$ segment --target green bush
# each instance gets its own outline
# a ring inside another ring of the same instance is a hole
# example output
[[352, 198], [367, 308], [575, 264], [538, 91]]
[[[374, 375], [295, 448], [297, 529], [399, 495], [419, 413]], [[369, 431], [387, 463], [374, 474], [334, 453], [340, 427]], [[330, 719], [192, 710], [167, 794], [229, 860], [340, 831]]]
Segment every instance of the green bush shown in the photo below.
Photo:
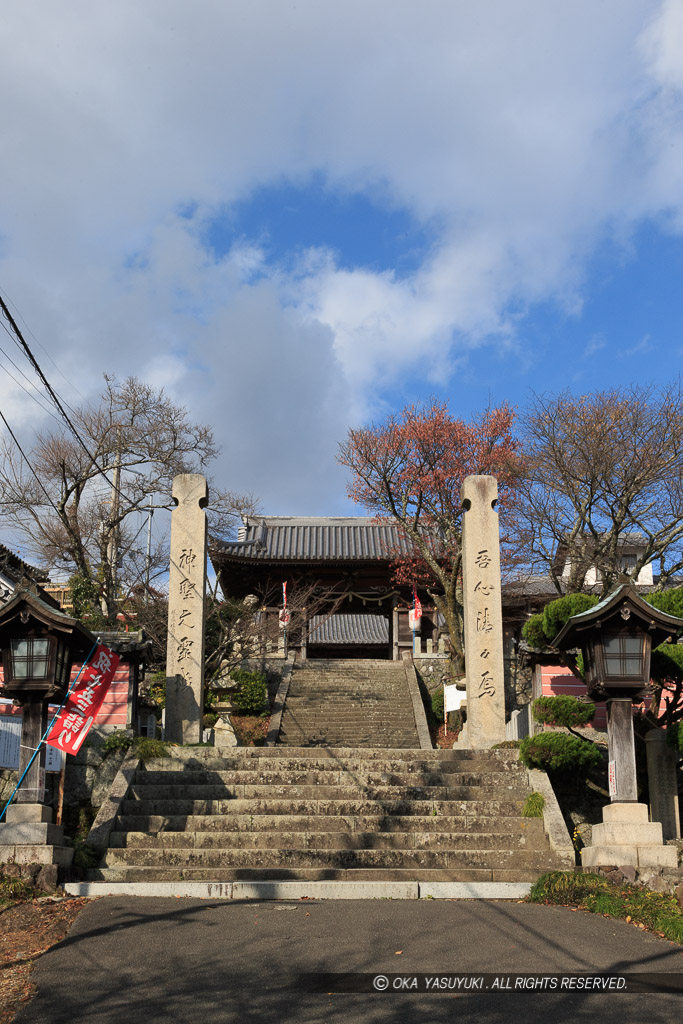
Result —
[[522, 629], [522, 636], [529, 646], [537, 650], [542, 650], [547, 646], [548, 640], [544, 630], [544, 620], [543, 613], [538, 613], [531, 616]]
[[122, 730], [118, 730], [108, 736], [102, 745], [102, 750], [105, 755], [113, 751], [134, 749], [140, 759], [144, 762], [151, 759], [169, 756], [167, 744], [160, 740], [148, 737], [130, 735]]
[[651, 652], [651, 678], [657, 681], [671, 680], [677, 682], [683, 679], [683, 645], [673, 644], [662, 644]]
[[599, 768], [602, 762], [600, 751], [595, 744], [564, 733], [549, 732], [525, 737], [520, 744], [520, 758], [527, 767], [537, 768], [558, 774], [566, 774], [576, 771], [584, 772], [592, 768]]
[[267, 703], [267, 693], [266, 678], [263, 673], [244, 670], [234, 670], [231, 677], [239, 684], [239, 688], [231, 695], [232, 702], [236, 709], [243, 714], [258, 714], [263, 711]]
[[106, 756], [111, 753], [130, 749], [135, 743], [137, 737], [123, 730], [116, 730], [105, 738], [101, 746], [101, 753]]
[[0, 873], [0, 909], [6, 905], [15, 902], [20, 902], [32, 899], [42, 894], [42, 891], [37, 889], [27, 880], [19, 878], [6, 876]]
[[170, 755], [167, 742], [149, 737], [136, 737], [135, 744], [136, 752], [143, 764], [150, 760], [169, 757]]
[[441, 725], [444, 721], [444, 687], [442, 686], [430, 695], [431, 709], [432, 715]]
[[552, 726], [570, 728], [584, 726], [594, 718], [595, 712], [595, 705], [591, 703], [585, 703], [570, 695], [540, 697], [535, 700], [532, 707], [533, 716], [536, 721]]
[[545, 801], [544, 797], [541, 793], [533, 792], [526, 797], [522, 812], [522, 817], [533, 818], [542, 818], [544, 809]]
[[679, 617], [683, 617], [683, 587], [677, 587], [645, 596], [644, 599], [654, 607], [666, 613]]
[[158, 672], [151, 675], [147, 696], [157, 707], [162, 709], [165, 707], [166, 693], [166, 677], [164, 672]]
[[493, 745], [491, 749], [520, 749], [521, 740], [517, 739], [510, 739], [503, 741], [499, 742]]
[[543, 628], [548, 641], [552, 642], [569, 618], [593, 607], [598, 603], [598, 597], [594, 595], [580, 594], [570, 594], [549, 603], [543, 611]]
[[626, 884], [615, 885], [600, 875], [574, 872], [550, 872], [540, 877], [532, 887], [529, 897], [530, 902], [547, 904], [574, 905], [597, 914], [629, 920], [636, 924], [642, 924], [673, 942], [683, 943], [683, 915], [675, 896], [656, 892], [647, 888]]
[[522, 632], [523, 637], [532, 648], [541, 650], [551, 643], [569, 618], [589, 609], [599, 602], [595, 595], [583, 594], [570, 594], [552, 601], [544, 608], [543, 612], [531, 616], [524, 626]]
[[96, 850], [84, 841], [75, 843], [73, 859], [73, 867], [80, 877], [85, 877], [89, 869], [96, 867], [100, 859]]

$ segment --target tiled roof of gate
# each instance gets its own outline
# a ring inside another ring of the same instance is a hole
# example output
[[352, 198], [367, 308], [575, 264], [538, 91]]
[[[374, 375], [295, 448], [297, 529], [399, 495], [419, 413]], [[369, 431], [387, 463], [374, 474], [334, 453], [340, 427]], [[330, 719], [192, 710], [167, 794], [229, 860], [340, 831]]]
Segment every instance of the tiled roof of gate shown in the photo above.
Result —
[[214, 541], [211, 546], [212, 556], [220, 561], [222, 555], [252, 561], [361, 561], [392, 558], [397, 551], [408, 553], [409, 546], [396, 527], [388, 524], [379, 524], [371, 517], [259, 517], [249, 518], [240, 530], [237, 541]]
[[310, 645], [345, 645], [388, 644], [389, 638], [388, 620], [383, 616], [370, 614], [336, 614], [329, 617], [313, 616], [310, 621], [308, 641]]

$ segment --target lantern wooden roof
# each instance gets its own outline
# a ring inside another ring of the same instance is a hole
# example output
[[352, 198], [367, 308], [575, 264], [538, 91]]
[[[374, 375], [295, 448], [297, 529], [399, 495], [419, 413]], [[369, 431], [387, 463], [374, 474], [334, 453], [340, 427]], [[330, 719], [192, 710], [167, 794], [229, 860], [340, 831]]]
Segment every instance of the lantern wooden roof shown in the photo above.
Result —
[[683, 619], [664, 612], [647, 603], [639, 594], [631, 582], [621, 584], [596, 605], [584, 612], [576, 614], [568, 620], [552, 642], [553, 647], [562, 650], [570, 650], [581, 646], [585, 641], [585, 634], [587, 630], [622, 627], [627, 623], [637, 625], [651, 637], [653, 648], [683, 632]]
[[0, 609], [0, 646], [4, 646], [10, 637], [25, 634], [27, 626], [31, 620], [37, 621], [47, 632], [58, 634], [75, 657], [83, 656], [91, 650], [96, 642], [96, 637], [75, 618], [65, 615], [51, 599], [28, 590], [18, 590]]

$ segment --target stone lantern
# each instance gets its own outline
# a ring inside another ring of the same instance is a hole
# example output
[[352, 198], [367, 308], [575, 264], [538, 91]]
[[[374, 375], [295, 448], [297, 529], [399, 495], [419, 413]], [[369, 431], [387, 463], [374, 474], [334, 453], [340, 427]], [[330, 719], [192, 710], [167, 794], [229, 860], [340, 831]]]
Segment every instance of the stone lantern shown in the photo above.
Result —
[[683, 629], [683, 619], [665, 613], [644, 602], [631, 582], [621, 584], [594, 607], [569, 619], [553, 642], [553, 646], [564, 651], [580, 648], [583, 656], [586, 686], [591, 699], [606, 702], [607, 712], [610, 806], [603, 808], [603, 824], [593, 827], [593, 844], [582, 851], [582, 866], [613, 864], [641, 867], [677, 866], [676, 848], [663, 846], [661, 823], [648, 821], [648, 805], [638, 803], [632, 706], [634, 702], [642, 699], [650, 682], [650, 659], [652, 648], [676, 637]]
[[0, 824], [0, 860], [14, 859], [17, 863], [33, 860], [43, 863], [66, 863], [73, 852], [62, 847], [63, 829], [52, 824], [52, 810], [44, 804], [44, 780], [45, 746], [27, 767], [48, 726], [48, 702], [61, 703], [69, 688], [72, 661], [85, 659], [96, 643], [96, 638], [74, 618], [64, 614], [49, 596], [19, 589], [0, 610], [0, 643], [4, 676], [2, 693], [21, 704], [23, 713], [19, 776], [23, 778], [14, 804], [7, 809], [4, 824]]

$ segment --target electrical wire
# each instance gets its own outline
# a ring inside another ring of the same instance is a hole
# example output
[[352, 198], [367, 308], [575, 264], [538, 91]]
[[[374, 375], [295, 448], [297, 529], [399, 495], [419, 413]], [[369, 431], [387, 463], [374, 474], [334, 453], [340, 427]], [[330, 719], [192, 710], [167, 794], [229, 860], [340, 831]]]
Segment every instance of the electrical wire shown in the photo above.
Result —
[[[38, 397], [26, 389], [13, 375], [4, 365], [2, 368], [9, 378], [30, 398], [38, 404], [42, 411], [53, 418], [56, 422], [60, 422], [58, 418], [53, 411], [43, 404]], [[32, 388], [37, 391], [36, 387], [33, 383], [5, 351], [0, 345], [0, 352], [5, 357]], [[6, 325], [2, 324], [3, 328]]]
[[120, 486], [116, 487], [105, 470], [100, 467], [96, 459], [91, 453], [65, 410], [59, 397], [50, 384], [32, 352], [1, 294], [0, 296], [0, 310], [10, 325], [22, 349], [42, 382], [51, 399], [77, 441], [88, 457], [91, 463], [117, 494], [132, 506], [137, 507], [137, 503], [133, 502], [121, 489]]
[[30, 471], [35, 478], [39, 486], [45, 495], [49, 503], [59, 516], [59, 511], [55, 505], [50, 495], [35, 471], [30, 461], [24, 452], [18, 440], [1, 409], [0, 410], [0, 416], [11, 437]]
[[[6, 302], [13, 308], [16, 319], [21, 320], [27, 333], [32, 337], [35, 342], [43, 351], [49, 360], [63, 379], [79, 396], [85, 402], [85, 396], [79, 391], [74, 382], [69, 380], [50, 354], [48, 350], [40, 341], [32, 330], [19, 310], [16, 304], [5, 292]], [[75, 410], [64, 400], [64, 405], [75, 415]]]

